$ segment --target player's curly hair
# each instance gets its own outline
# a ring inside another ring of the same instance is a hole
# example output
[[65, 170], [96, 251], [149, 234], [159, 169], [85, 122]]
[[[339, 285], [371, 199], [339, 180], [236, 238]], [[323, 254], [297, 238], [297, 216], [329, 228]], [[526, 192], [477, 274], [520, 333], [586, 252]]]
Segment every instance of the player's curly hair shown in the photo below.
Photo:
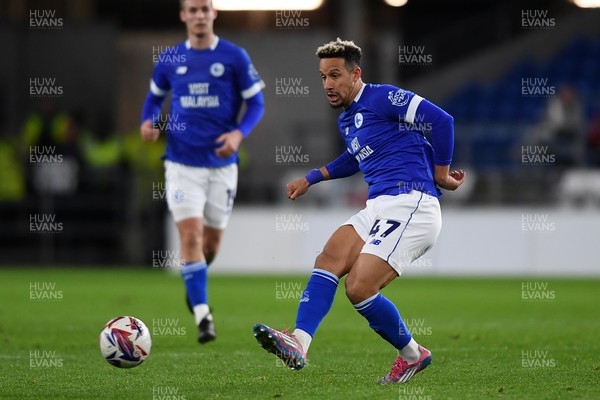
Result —
[[338, 37], [336, 41], [332, 41], [317, 48], [316, 54], [320, 59], [327, 58], [344, 58], [346, 66], [350, 69], [360, 66], [362, 55], [362, 50], [352, 41], [347, 41], [343, 40]]

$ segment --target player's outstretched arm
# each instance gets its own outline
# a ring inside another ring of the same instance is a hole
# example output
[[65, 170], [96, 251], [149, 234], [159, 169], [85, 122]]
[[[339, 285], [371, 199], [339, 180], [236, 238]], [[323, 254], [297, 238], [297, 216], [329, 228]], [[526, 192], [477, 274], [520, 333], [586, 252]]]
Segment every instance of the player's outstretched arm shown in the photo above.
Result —
[[454, 191], [464, 182], [465, 177], [465, 173], [462, 169], [457, 171], [456, 170], [450, 171], [450, 166], [443, 166], [435, 165], [435, 183], [443, 189]]
[[294, 200], [305, 193], [310, 186], [324, 180], [337, 179], [348, 177], [353, 175], [359, 171], [359, 165], [355, 158], [345, 151], [333, 161], [319, 169], [313, 169], [303, 178], [298, 179], [292, 182], [287, 185], [289, 199]]
[[326, 180], [330, 179], [329, 173], [326, 167], [321, 167], [319, 170], [315, 169], [310, 171], [305, 177], [297, 179], [287, 184], [287, 194], [289, 199], [294, 200], [307, 192], [310, 186], [322, 180]]

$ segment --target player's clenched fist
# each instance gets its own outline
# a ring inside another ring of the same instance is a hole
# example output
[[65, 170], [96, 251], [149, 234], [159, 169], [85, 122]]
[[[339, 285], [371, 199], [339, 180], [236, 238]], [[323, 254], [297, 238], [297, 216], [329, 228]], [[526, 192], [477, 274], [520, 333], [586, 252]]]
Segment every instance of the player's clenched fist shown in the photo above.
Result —
[[294, 200], [305, 193], [306, 193], [309, 187], [309, 184], [306, 178], [303, 177], [296, 180], [287, 184], [287, 194], [289, 199]]
[[152, 122], [149, 120], [147, 120], [142, 123], [140, 130], [141, 136], [144, 141], [151, 141], [153, 142], [157, 140], [160, 134], [160, 132], [158, 129], [154, 128]]
[[443, 189], [454, 191], [464, 182], [465, 177], [465, 173], [462, 169], [457, 171], [456, 170], [450, 171], [448, 166], [439, 166], [435, 165], [435, 183]]
[[222, 134], [216, 139], [216, 143], [220, 146], [216, 149], [216, 153], [219, 157], [226, 158], [237, 152], [242, 141], [243, 137], [242, 131], [236, 129], [236, 130]]

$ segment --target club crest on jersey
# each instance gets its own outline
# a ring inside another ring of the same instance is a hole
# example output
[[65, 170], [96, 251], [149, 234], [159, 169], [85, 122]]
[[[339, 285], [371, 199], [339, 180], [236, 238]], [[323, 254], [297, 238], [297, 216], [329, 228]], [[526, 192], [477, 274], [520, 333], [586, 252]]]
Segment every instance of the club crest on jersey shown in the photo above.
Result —
[[218, 63], [213, 63], [210, 68], [210, 72], [213, 77], [218, 77], [222, 76], [225, 70], [224, 64], [216, 62]]
[[392, 90], [388, 94], [388, 98], [391, 102], [393, 105], [401, 107], [402, 106], [406, 105], [409, 101], [409, 97], [407, 92], [401, 89], [398, 89], [394, 94]]
[[363, 117], [361, 113], [357, 113], [354, 118], [354, 122], [357, 129], [361, 127], [363, 123]]
[[182, 75], [186, 73], [187, 71], [187, 66], [178, 66], [175, 72], [178, 75]]

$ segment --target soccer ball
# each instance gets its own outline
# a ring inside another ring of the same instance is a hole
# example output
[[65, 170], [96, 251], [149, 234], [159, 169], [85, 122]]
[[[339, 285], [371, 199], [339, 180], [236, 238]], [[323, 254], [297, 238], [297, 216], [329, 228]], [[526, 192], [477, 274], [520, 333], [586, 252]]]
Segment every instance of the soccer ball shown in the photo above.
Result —
[[104, 358], [112, 365], [121, 368], [131, 368], [139, 365], [146, 359], [150, 352], [152, 343], [150, 334], [145, 324], [140, 320], [131, 316], [120, 316], [109, 321], [104, 327], [100, 334], [99, 342], [100, 350]]

